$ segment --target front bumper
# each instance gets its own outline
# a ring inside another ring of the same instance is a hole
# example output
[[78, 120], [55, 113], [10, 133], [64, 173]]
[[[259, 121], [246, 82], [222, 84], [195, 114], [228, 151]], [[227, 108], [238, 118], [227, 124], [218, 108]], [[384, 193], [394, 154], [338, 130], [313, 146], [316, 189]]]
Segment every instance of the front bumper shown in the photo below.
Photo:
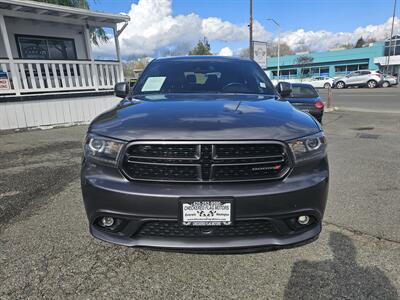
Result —
[[[327, 157], [306, 167], [296, 167], [284, 180], [234, 183], [207, 183], [203, 184], [136, 182], [129, 181], [115, 168], [100, 166], [84, 161], [82, 165], [81, 179], [83, 198], [91, 232], [94, 237], [113, 243], [128, 246], [139, 246], [176, 249], [220, 250], [225, 249], [240, 249], [256, 247], [280, 247], [293, 245], [314, 239], [319, 235], [327, 198], [328, 188], [328, 166]], [[147, 224], [155, 221], [180, 227], [179, 212], [180, 208], [179, 203], [181, 198], [192, 198], [208, 200], [230, 198], [234, 204], [234, 222], [249, 222], [262, 221], [268, 222], [275, 229], [263, 235], [236, 236], [232, 235], [214, 237], [208, 234], [215, 228], [209, 227], [197, 236], [151, 235], [142, 234], [142, 228]], [[107, 230], [97, 225], [98, 219], [104, 216], [111, 216], [121, 220], [121, 225], [114, 231]], [[292, 227], [292, 221], [300, 215], [312, 215], [313, 223], [302, 228]]]

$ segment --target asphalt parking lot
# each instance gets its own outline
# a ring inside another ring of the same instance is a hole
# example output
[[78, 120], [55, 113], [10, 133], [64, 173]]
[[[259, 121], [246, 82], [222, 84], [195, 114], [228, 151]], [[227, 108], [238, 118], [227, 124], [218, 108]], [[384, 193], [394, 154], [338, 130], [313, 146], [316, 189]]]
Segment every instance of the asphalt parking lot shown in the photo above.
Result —
[[331, 172], [330, 192], [323, 231], [318, 241], [301, 247], [269, 252], [240, 255], [217, 255], [189, 254], [128, 248], [112, 245], [90, 238], [80, 192], [79, 171], [82, 139], [87, 127], [83, 126], [0, 134], [0, 299], [46, 298], [51, 299], [79, 298], [92, 299], [101, 298], [164, 299], [168, 298], [197, 299], [211, 298], [227, 299], [399, 299], [400, 293], [400, 149], [400, 107], [400, 91], [377, 89], [372, 93], [396, 93], [397, 101], [382, 97], [393, 112], [374, 112], [375, 106], [357, 105], [359, 94], [365, 90], [342, 90], [342, 101], [347, 101], [348, 107], [325, 115], [324, 126], [328, 137]]
[[[400, 88], [396, 86], [395, 87], [370, 89], [366, 88], [360, 88], [334, 89], [332, 90], [333, 94], [333, 98], [332, 105], [340, 108], [354, 111], [367, 112], [396, 113], [400, 113]], [[325, 101], [327, 100], [327, 89], [319, 89], [318, 91]]]

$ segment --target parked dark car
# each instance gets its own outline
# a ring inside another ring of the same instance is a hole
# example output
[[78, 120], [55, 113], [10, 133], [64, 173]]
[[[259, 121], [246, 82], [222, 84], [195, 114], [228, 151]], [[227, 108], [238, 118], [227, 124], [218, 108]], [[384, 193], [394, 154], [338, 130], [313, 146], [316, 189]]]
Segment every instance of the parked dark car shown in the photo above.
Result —
[[[83, 197], [92, 235], [102, 240], [122, 245], [210, 251], [232, 249], [239, 251], [253, 247], [280, 247], [313, 241], [320, 234], [328, 191], [328, 165], [325, 136], [320, 124], [312, 117], [297, 110], [287, 101], [283, 101], [264, 72], [254, 61], [211, 56], [154, 59], [146, 68], [130, 93], [126, 83], [116, 84], [116, 95], [124, 98], [118, 106], [100, 115], [90, 124], [85, 142], [81, 176]], [[280, 83], [280, 90], [282, 97], [290, 93], [290, 84]]]
[[289, 96], [283, 98], [288, 101], [296, 108], [301, 111], [308, 113], [317, 119], [321, 124], [324, 110], [324, 104], [321, 99], [317, 91], [313, 86], [309, 84], [299, 83], [292, 83], [291, 86], [292, 91]]

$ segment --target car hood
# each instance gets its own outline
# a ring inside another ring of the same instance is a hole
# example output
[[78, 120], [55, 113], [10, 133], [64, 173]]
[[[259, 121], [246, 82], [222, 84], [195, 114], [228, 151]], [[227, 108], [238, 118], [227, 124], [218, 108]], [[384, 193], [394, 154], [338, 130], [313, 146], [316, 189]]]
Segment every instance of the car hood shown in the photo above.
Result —
[[98, 116], [90, 125], [89, 131], [100, 135], [128, 141], [137, 140], [260, 140], [266, 139], [279, 140], [288, 140], [319, 132], [320, 128], [311, 117], [297, 110], [287, 102], [276, 100], [271, 96], [245, 95], [211, 95], [182, 94], [178, 95], [164, 95], [150, 96], [122, 101], [120, 105]]

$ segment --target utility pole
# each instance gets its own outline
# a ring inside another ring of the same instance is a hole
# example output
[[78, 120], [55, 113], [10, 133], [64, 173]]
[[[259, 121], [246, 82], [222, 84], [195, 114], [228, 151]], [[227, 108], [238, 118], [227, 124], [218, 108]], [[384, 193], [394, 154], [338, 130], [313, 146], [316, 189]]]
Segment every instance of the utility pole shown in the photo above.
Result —
[[249, 58], [252, 59], [254, 58], [253, 47], [253, 2], [254, 1], [250, 0], [250, 10], [249, 27]]
[[392, 22], [390, 38], [389, 43], [389, 49], [387, 61], [386, 68], [386, 74], [388, 74], [390, 61], [392, 46], [392, 40], [394, 29], [394, 21], [396, 14], [396, 12], [397, 0], [394, 0], [394, 5], [393, 9]]
[[271, 21], [277, 26], [278, 32], [278, 51], [277, 64], [277, 68], [278, 82], [280, 78], [280, 44], [281, 28], [280, 24], [278, 22], [271, 18], [266, 19], [270, 21]]

